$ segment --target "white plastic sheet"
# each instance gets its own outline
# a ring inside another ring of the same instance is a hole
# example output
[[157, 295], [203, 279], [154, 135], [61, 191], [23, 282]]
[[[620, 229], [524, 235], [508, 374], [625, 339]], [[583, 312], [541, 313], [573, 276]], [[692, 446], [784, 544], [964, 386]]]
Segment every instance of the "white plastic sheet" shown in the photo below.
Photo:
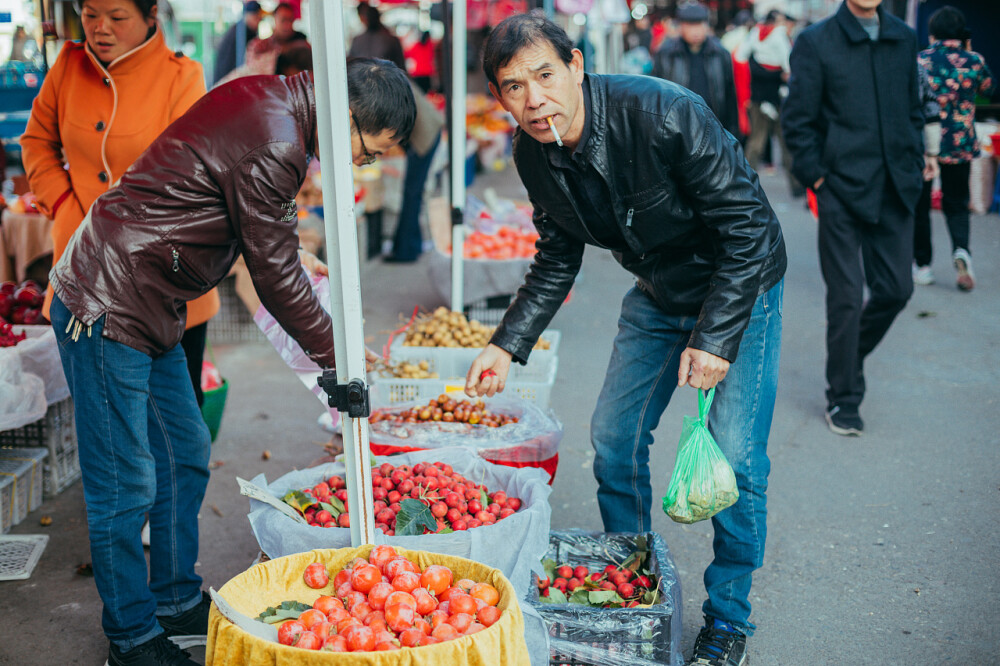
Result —
[[[335, 409], [328, 408], [327, 395], [319, 386], [317, 380], [322, 374], [322, 369], [306, 355], [297, 341], [282, 328], [280, 324], [262, 305], [254, 315], [254, 321], [286, 363], [310, 392], [314, 394], [329, 411], [332, 417], [331, 428], [339, 423], [339, 413]], [[329, 279], [325, 276], [308, 274], [312, 289], [325, 310], [329, 313], [330, 303], [330, 290]]]
[[0, 349], [0, 431], [16, 429], [39, 420], [45, 416], [47, 408], [45, 393], [45, 385], [42, 379], [36, 375], [23, 371], [21, 357], [16, 347]]

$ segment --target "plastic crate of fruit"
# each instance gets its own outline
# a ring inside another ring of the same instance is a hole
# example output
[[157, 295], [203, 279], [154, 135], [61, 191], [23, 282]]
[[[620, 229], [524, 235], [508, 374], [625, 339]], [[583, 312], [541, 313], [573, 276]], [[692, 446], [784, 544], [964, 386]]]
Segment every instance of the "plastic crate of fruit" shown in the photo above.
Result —
[[70, 397], [49, 406], [45, 416], [40, 420], [17, 429], [0, 432], [0, 447], [44, 447], [48, 452], [48, 458], [44, 466], [44, 491], [47, 496], [51, 497], [61, 492], [81, 476], [78, 453], [77, 437], [75, 428], [73, 403]]
[[[410, 355], [410, 349], [420, 350], [428, 361], [439, 358], [457, 358], [470, 363], [488, 343], [494, 327], [480, 322], [468, 320], [463, 314], [451, 312], [442, 307], [429, 314], [416, 315], [400, 330], [395, 333], [388, 348], [390, 358], [405, 358], [398, 354], [405, 352]], [[561, 336], [559, 330], [547, 329], [542, 333], [538, 342], [529, 357], [528, 364], [557, 355]]]
[[[546, 582], [530, 589], [527, 600], [539, 613], [550, 633], [550, 665], [627, 666], [682, 665], [683, 661], [679, 643], [681, 635], [681, 595], [679, 578], [664, 540], [656, 533], [602, 533], [571, 530], [550, 533], [550, 548], [546, 555], [546, 569], [554, 570]], [[615, 590], [602, 589], [597, 581], [589, 580], [572, 590], [558, 591], [567, 579], [558, 576], [561, 567], [587, 570], [585, 577], [598, 573], [601, 582], [615, 580], [615, 574], [624, 573], [629, 589], [617, 584]]]
[[[3, 509], [10, 517], [10, 525], [17, 525], [25, 519], [28, 513], [40, 507], [42, 500], [42, 487], [43, 463], [48, 454], [47, 449], [28, 447], [16, 449], [0, 449], [0, 477], [8, 477], [13, 479], [11, 506], [4, 505]], [[7, 515], [3, 523], [7, 525]]]
[[[429, 348], [403, 347], [392, 361], [401, 361], [407, 365], [396, 365], [395, 368], [417, 368], [417, 374], [437, 374], [437, 377], [397, 377], [385, 374], [388, 370], [372, 372], [372, 403], [376, 406], [388, 406], [416, 401], [424, 402], [443, 394], [464, 391], [465, 376], [475, 356], [456, 354], [450, 356], [437, 354], [424, 359]], [[548, 407], [558, 367], [558, 358], [552, 354], [530, 361], [528, 365], [512, 364], [504, 395], [532, 401], [543, 407]]]

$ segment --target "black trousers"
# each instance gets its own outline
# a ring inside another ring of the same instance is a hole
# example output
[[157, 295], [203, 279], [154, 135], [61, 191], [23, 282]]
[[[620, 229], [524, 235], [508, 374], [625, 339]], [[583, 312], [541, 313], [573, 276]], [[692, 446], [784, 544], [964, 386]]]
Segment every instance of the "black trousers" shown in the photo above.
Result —
[[[911, 268], [913, 253], [913, 218], [889, 182], [883, 196], [878, 222], [874, 224], [859, 220], [846, 209], [829, 187], [822, 187], [818, 194], [819, 220], [819, 255], [822, 274], [827, 288], [827, 398], [830, 407], [836, 405], [846, 410], [857, 409], [865, 394], [863, 362], [883, 338], [896, 316], [905, 306], [913, 291]], [[868, 301], [863, 303], [865, 283], [871, 292]]]
[[[968, 251], [970, 239], [970, 223], [969, 206], [970, 192], [969, 183], [971, 162], [954, 164], [940, 164], [940, 174], [942, 189], [942, 210], [945, 216], [952, 243], [952, 251], [962, 248]], [[914, 258], [917, 266], [929, 266], [932, 261], [931, 227], [930, 214], [931, 182], [926, 181], [915, 213]]]
[[204, 398], [201, 386], [201, 376], [208, 326], [207, 322], [186, 330], [182, 338], [181, 343], [187, 358], [188, 371], [193, 385], [195, 394], [199, 407], [203, 406]]

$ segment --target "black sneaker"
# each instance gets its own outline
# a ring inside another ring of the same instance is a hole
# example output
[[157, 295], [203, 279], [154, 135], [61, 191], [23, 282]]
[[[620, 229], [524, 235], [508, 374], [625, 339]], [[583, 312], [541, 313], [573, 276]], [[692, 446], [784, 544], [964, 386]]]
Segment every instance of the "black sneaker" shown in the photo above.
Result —
[[710, 618], [705, 616], [706, 625], [701, 630], [695, 642], [691, 661], [688, 662], [688, 666], [747, 666], [749, 662], [746, 645], [747, 639], [745, 635], [737, 630], [730, 624], [717, 619]]
[[113, 643], [110, 647], [108, 659], [105, 666], [198, 666], [197, 662], [191, 660], [188, 652], [182, 650], [162, 633], [154, 638], [124, 653]]
[[864, 424], [856, 409], [844, 408], [837, 406], [833, 406], [826, 411], [825, 418], [831, 431], [838, 435], [847, 436], [860, 436], [864, 430]]
[[[192, 637], [204, 638], [207, 634], [209, 611], [212, 603], [210, 595], [203, 591], [201, 600], [198, 604], [184, 612], [174, 616], [158, 616], [157, 620], [165, 632], [166, 636], [171, 638]], [[190, 643], [186, 645], [182, 644], [182, 647], [189, 647]]]

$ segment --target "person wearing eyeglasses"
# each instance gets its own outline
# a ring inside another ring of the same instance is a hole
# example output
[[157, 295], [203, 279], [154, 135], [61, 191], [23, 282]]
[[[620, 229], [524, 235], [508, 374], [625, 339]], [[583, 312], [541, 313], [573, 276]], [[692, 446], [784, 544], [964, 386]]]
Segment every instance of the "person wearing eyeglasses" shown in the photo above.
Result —
[[[209, 478], [210, 436], [196, 403], [179, 342], [187, 315], [185, 303], [218, 285], [241, 254], [263, 305], [322, 369], [335, 365], [332, 321], [312, 290], [300, 260], [295, 198], [317, 153], [316, 99], [311, 72], [294, 75], [246, 77], [213, 89], [168, 127], [121, 177], [119, 184], [97, 199], [49, 276], [55, 293], [51, 310], [63, 365], [74, 403], [94, 575], [104, 606], [104, 629], [110, 640], [110, 665], [196, 664], [166, 636], [208, 633], [208, 607], [195, 566], [198, 556], [198, 514]], [[351, 125], [350, 159], [360, 166], [409, 138], [416, 112], [406, 73], [390, 62], [371, 59], [348, 59], [347, 70]], [[167, 627], [157, 612], [164, 590], [192, 611]], [[148, 568], [139, 536], [145, 513], [149, 514], [152, 542]]]

